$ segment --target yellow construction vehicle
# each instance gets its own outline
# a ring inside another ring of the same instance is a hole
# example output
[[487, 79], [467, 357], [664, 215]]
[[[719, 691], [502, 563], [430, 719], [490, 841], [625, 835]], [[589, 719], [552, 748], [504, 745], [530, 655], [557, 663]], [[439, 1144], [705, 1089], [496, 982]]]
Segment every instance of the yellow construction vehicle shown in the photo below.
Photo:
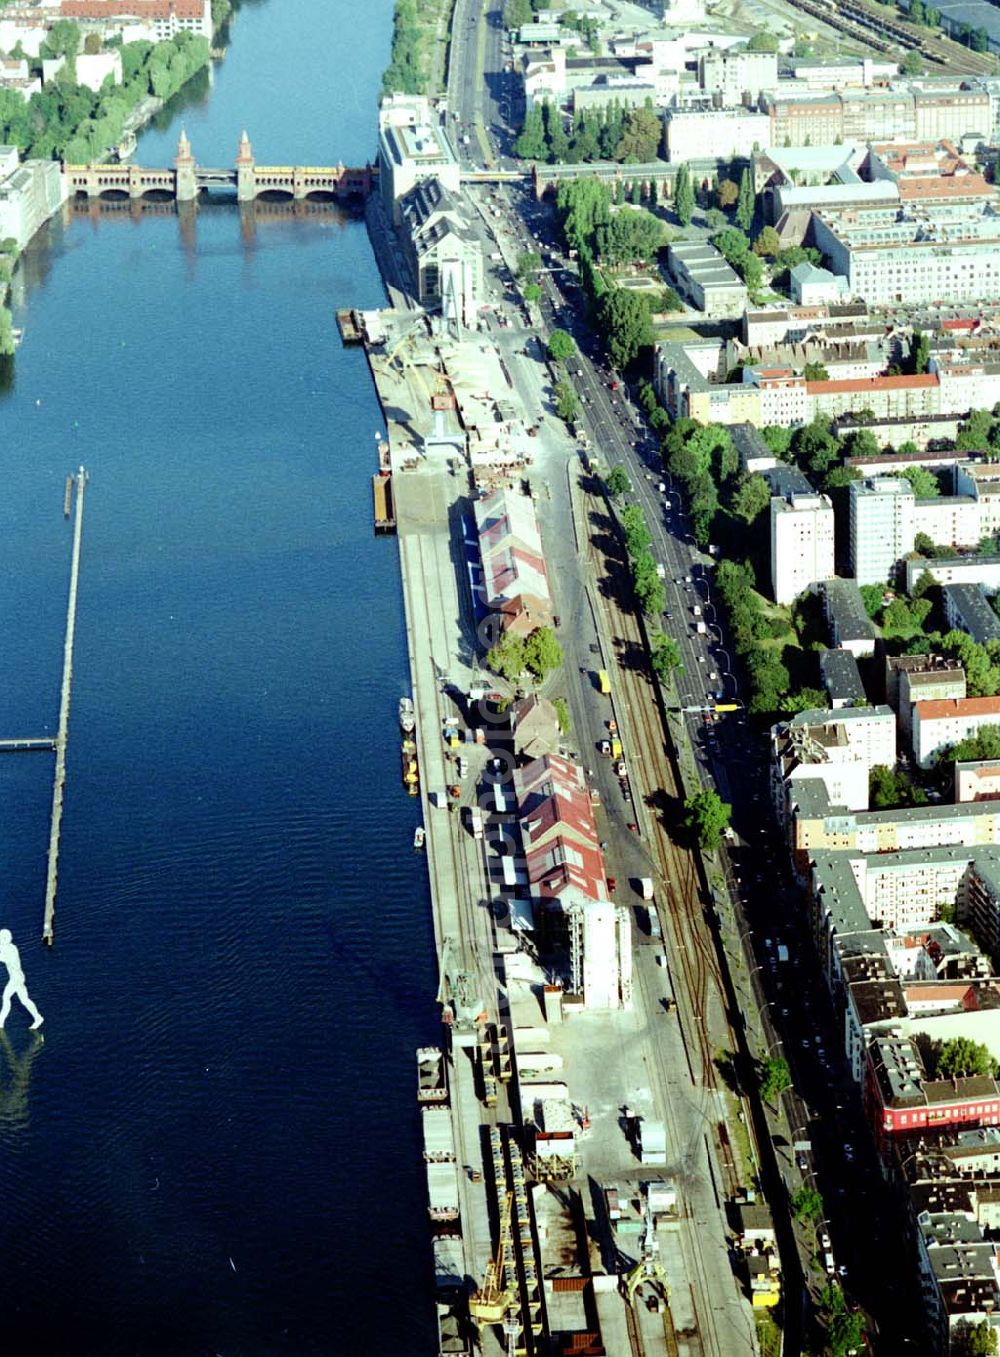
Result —
[[480, 1325], [494, 1325], [503, 1323], [508, 1314], [517, 1303], [516, 1280], [509, 1272], [507, 1257], [509, 1243], [513, 1193], [508, 1191], [501, 1215], [497, 1248], [494, 1256], [487, 1264], [483, 1286], [469, 1298], [469, 1315]]

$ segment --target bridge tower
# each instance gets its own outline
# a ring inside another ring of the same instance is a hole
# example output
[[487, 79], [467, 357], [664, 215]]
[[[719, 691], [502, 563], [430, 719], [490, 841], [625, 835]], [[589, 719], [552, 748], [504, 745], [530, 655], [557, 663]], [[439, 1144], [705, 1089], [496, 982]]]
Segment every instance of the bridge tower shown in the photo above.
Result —
[[175, 168], [175, 189], [177, 202], [192, 202], [197, 199], [198, 193], [196, 178], [196, 167], [190, 143], [183, 128], [180, 133], [174, 164]]
[[256, 185], [255, 162], [250, 141], [245, 129], [241, 136], [236, 162], [237, 180], [237, 192], [238, 202], [242, 203], [254, 201], [256, 197]]

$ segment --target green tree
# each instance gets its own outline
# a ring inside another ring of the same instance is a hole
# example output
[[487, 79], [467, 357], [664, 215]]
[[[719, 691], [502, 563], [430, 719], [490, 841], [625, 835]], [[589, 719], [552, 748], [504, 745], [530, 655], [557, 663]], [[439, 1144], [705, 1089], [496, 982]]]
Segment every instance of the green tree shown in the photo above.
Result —
[[741, 177], [735, 214], [736, 223], [745, 233], [749, 231], [754, 217], [756, 198], [754, 188], [752, 172], [749, 168], [745, 168]]
[[986, 1045], [958, 1035], [942, 1043], [936, 1053], [935, 1064], [935, 1073], [937, 1078], [944, 1079], [978, 1075], [995, 1076], [997, 1072], [997, 1064]]
[[623, 131], [615, 152], [615, 157], [618, 161], [636, 163], [647, 163], [656, 160], [662, 135], [662, 126], [660, 117], [653, 108], [638, 107], [629, 110], [625, 117]]
[[511, 682], [516, 681], [525, 670], [525, 644], [522, 638], [510, 632], [505, 632], [487, 652], [485, 662], [490, 670]]
[[770, 1057], [761, 1063], [758, 1073], [758, 1086], [760, 1094], [765, 1101], [776, 1103], [779, 1095], [793, 1084], [787, 1060], [779, 1057]]
[[829, 699], [825, 689], [809, 687], [804, 687], [788, 693], [778, 701], [778, 708], [783, 714], [792, 715], [806, 711], [827, 709], [829, 705]]
[[542, 288], [536, 283], [532, 282], [524, 285], [521, 290], [523, 299], [527, 303], [537, 303], [541, 300], [542, 294]]
[[792, 429], [774, 425], [765, 427], [761, 432], [764, 441], [774, 456], [782, 460], [789, 460], [789, 456], [794, 432]]
[[753, 52], [776, 53], [778, 49], [778, 40], [776, 36], [767, 30], [758, 30], [751, 35], [747, 43], [747, 50]]
[[519, 254], [516, 266], [516, 276], [521, 282], [530, 280], [542, 266], [542, 257], [535, 251], [524, 251]]
[[72, 62], [81, 49], [81, 29], [74, 23], [67, 20], [57, 20], [50, 28], [43, 44], [45, 55], [55, 58], [65, 56], [68, 62]]
[[576, 419], [579, 407], [576, 394], [572, 386], [566, 380], [555, 383], [554, 392], [556, 403], [556, 414], [567, 423], [571, 423]]
[[926, 373], [930, 356], [930, 338], [920, 330], [915, 328], [912, 335], [909, 352], [909, 367], [911, 372], [915, 374]]
[[727, 227], [712, 236], [711, 241], [723, 255], [729, 263], [735, 265], [749, 253], [749, 239], [745, 232], [736, 227]]
[[998, 1352], [998, 1339], [996, 1330], [985, 1320], [975, 1323], [968, 1320], [961, 1320], [952, 1332], [951, 1351], [954, 1357], [995, 1357]]
[[961, 424], [956, 441], [956, 450], [961, 451], [972, 451], [985, 448], [990, 440], [990, 436], [994, 425], [994, 418], [990, 410], [972, 410], [968, 420]]
[[721, 178], [717, 184], [715, 190], [715, 200], [719, 210], [726, 211], [734, 207], [738, 201], [740, 192], [739, 187], [734, 181], [728, 178]]
[[829, 1324], [828, 1335], [831, 1357], [846, 1357], [850, 1354], [860, 1352], [864, 1338], [864, 1322], [862, 1314], [845, 1311], [832, 1316]]
[[598, 316], [607, 336], [608, 351], [615, 369], [623, 370], [636, 358], [641, 349], [652, 344], [653, 336], [648, 309], [640, 297], [632, 290], [615, 287], [610, 289], [601, 297], [598, 309]]
[[869, 781], [869, 796], [871, 807], [876, 810], [900, 807], [908, 807], [927, 803], [927, 797], [923, 789], [914, 785], [905, 775], [896, 773], [885, 765], [877, 765], [871, 771]]
[[535, 161], [544, 161], [547, 157], [548, 149], [542, 111], [538, 105], [534, 105], [527, 111], [522, 129], [514, 144], [514, 154], [521, 159]]
[[627, 505], [621, 510], [620, 519], [625, 537], [626, 549], [630, 558], [635, 560], [648, 552], [652, 542], [652, 537], [641, 508], [636, 505]]
[[769, 507], [771, 495], [770, 487], [764, 477], [758, 473], [742, 475], [732, 498], [732, 511], [747, 524], [753, 523], [762, 512]]
[[908, 480], [917, 499], [933, 498], [940, 495], [940, 485], [937, 478], [932, 471], [920, 466], [911, 466], [897, 474], [900, 478]]
[[683, 227], [689, 226], [693, 216], [695, 201], [695, 194], [688, 166], [685, 161], [679, 167], [674, 187], [674, 211], [680, 223]]
[[540, 682], [552, 671], [562, 666], [564, 658], [562, 647], [553, 630], [548, 627], [539, 627], [525, 639], [523, 650], [524, 665]]
[[713, 789], [703, 789], [684, 799], [684, 824], [686, 829], [692, 833], [702, 851], [707, 852], [715, 851], [720, 845], [731, 816], [731, 806], [723, 801]]
[[0, 303], [0, 358], [9, 358], [14, 354], [16, 346], [14, 337], [11, 311]]
[[825, 381], [829, 380], [829, 371], [822, 362], [816, 361], [808, 361], [805, 365], [803, 374], [806, 381]]
[[631, 483], [625, 468], [617, 464], [610, 472], [605, 482], [608, 493], [615, 499], [631, 492]]
[[795, 1218], [800, 1221], [805, 1222], [821, 1219], [823, 1215], [823, 1200], [819, 1190], [803, 1184], [790, 1198], [790, 1205]]
[[777, 231], [773, 226], [767, 225], [762, 228], [753, 244], [753, 252], [761, 258], [773, 258], [778, 254], [781, 248], [781, 241]]
[[675, 639], [661, 633], [654, 636], [651, 643], [651, 664], [654, 672], [662, 682], [668, 683], [673, 673], [683, 671], [683, 666], [680, 648]]
[[548, 343], [548, 352], [550, 359], [556, 362], [566, 362], [576, 354], [576, 345], [571, 335], [562, 329], [556, 328], [551, 332]]

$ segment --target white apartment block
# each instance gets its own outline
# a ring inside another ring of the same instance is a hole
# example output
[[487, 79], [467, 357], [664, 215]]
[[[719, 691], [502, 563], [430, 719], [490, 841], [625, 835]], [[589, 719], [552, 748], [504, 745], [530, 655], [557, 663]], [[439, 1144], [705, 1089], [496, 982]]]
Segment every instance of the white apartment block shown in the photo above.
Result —
[[713, 50], [704, 54], [699, 60], [699, 84], [706, 93], [720, 96], [724, 107], [739, 106], [746, 96], [755, 103], [761, 92], [774, 89], [778, 85], [777, 55], [773, 53], [759, 53], [744, 49], [727, 51]]
[[815, 244], [828, 258], [833, 271], [847, 278], [850, 296], [864, 299], [870, 306], [896, 302], [989, 301], [1000, 299], [1000, 218], [990, 206], [957, 205], [922, 208], [902, 214], [894, 210], [869, 208], [847, 214], [818, 210], [812, 216]]
[[963, 699], [941, 699], [914, 703], [912, 717], [912, 737], [914, 758], [920, 767], [926, 768], [932, 766], [937, 755], [986, 726], [1000, 725], [1000, 697], [968, 697]]
[[743, 157], [747, 158], [770, 143], [770, 118], [765, 114], [732, 108], [697, 111], [669, 110], [666, 115], [666, 145], [668, 162]]
[[887, 929], [897, 932], [930, 924], [937, 918], [941, 905], [954, 905], [970, 861], [963, 851], [951, 854], [926, 850], [916, 854], [877, 854], [852, 858], [850, 865], [869, 916]]
[[850, 556], [853, 574], [859, 584], [881, 584], [887, 582], [898, 560], [913, 548], [915, 498], [908, 482], [899, 478], [875, 477], [850, 484]]
[[834, 575], [834, 514], [832, 502], [827, 495], [794, 493], [786, 497], [773, 497], [771, 501], [771, 574], [773, 595], [779, 604], [790, 603], [813, 585]]

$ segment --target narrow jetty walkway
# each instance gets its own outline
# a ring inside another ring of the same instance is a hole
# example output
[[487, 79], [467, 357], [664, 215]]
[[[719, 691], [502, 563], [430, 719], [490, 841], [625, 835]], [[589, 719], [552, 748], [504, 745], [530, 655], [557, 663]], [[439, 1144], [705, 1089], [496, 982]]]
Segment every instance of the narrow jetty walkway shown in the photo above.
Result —
[[53, 941], [55, 899], [57, 886], [59, 843], [66, 774], [66, 754], [68, 738], [78, 585], [82, 535], [85, 487], [88, 479], [85, 469], [81, 466], [73, 479], [76, 486], [76, 497], [67, 617], [64, 646], [64, 659], [58, 729], [55, 741], [55, 760], [46, 892], [43, 931], [43, 941], [51, 947]]

